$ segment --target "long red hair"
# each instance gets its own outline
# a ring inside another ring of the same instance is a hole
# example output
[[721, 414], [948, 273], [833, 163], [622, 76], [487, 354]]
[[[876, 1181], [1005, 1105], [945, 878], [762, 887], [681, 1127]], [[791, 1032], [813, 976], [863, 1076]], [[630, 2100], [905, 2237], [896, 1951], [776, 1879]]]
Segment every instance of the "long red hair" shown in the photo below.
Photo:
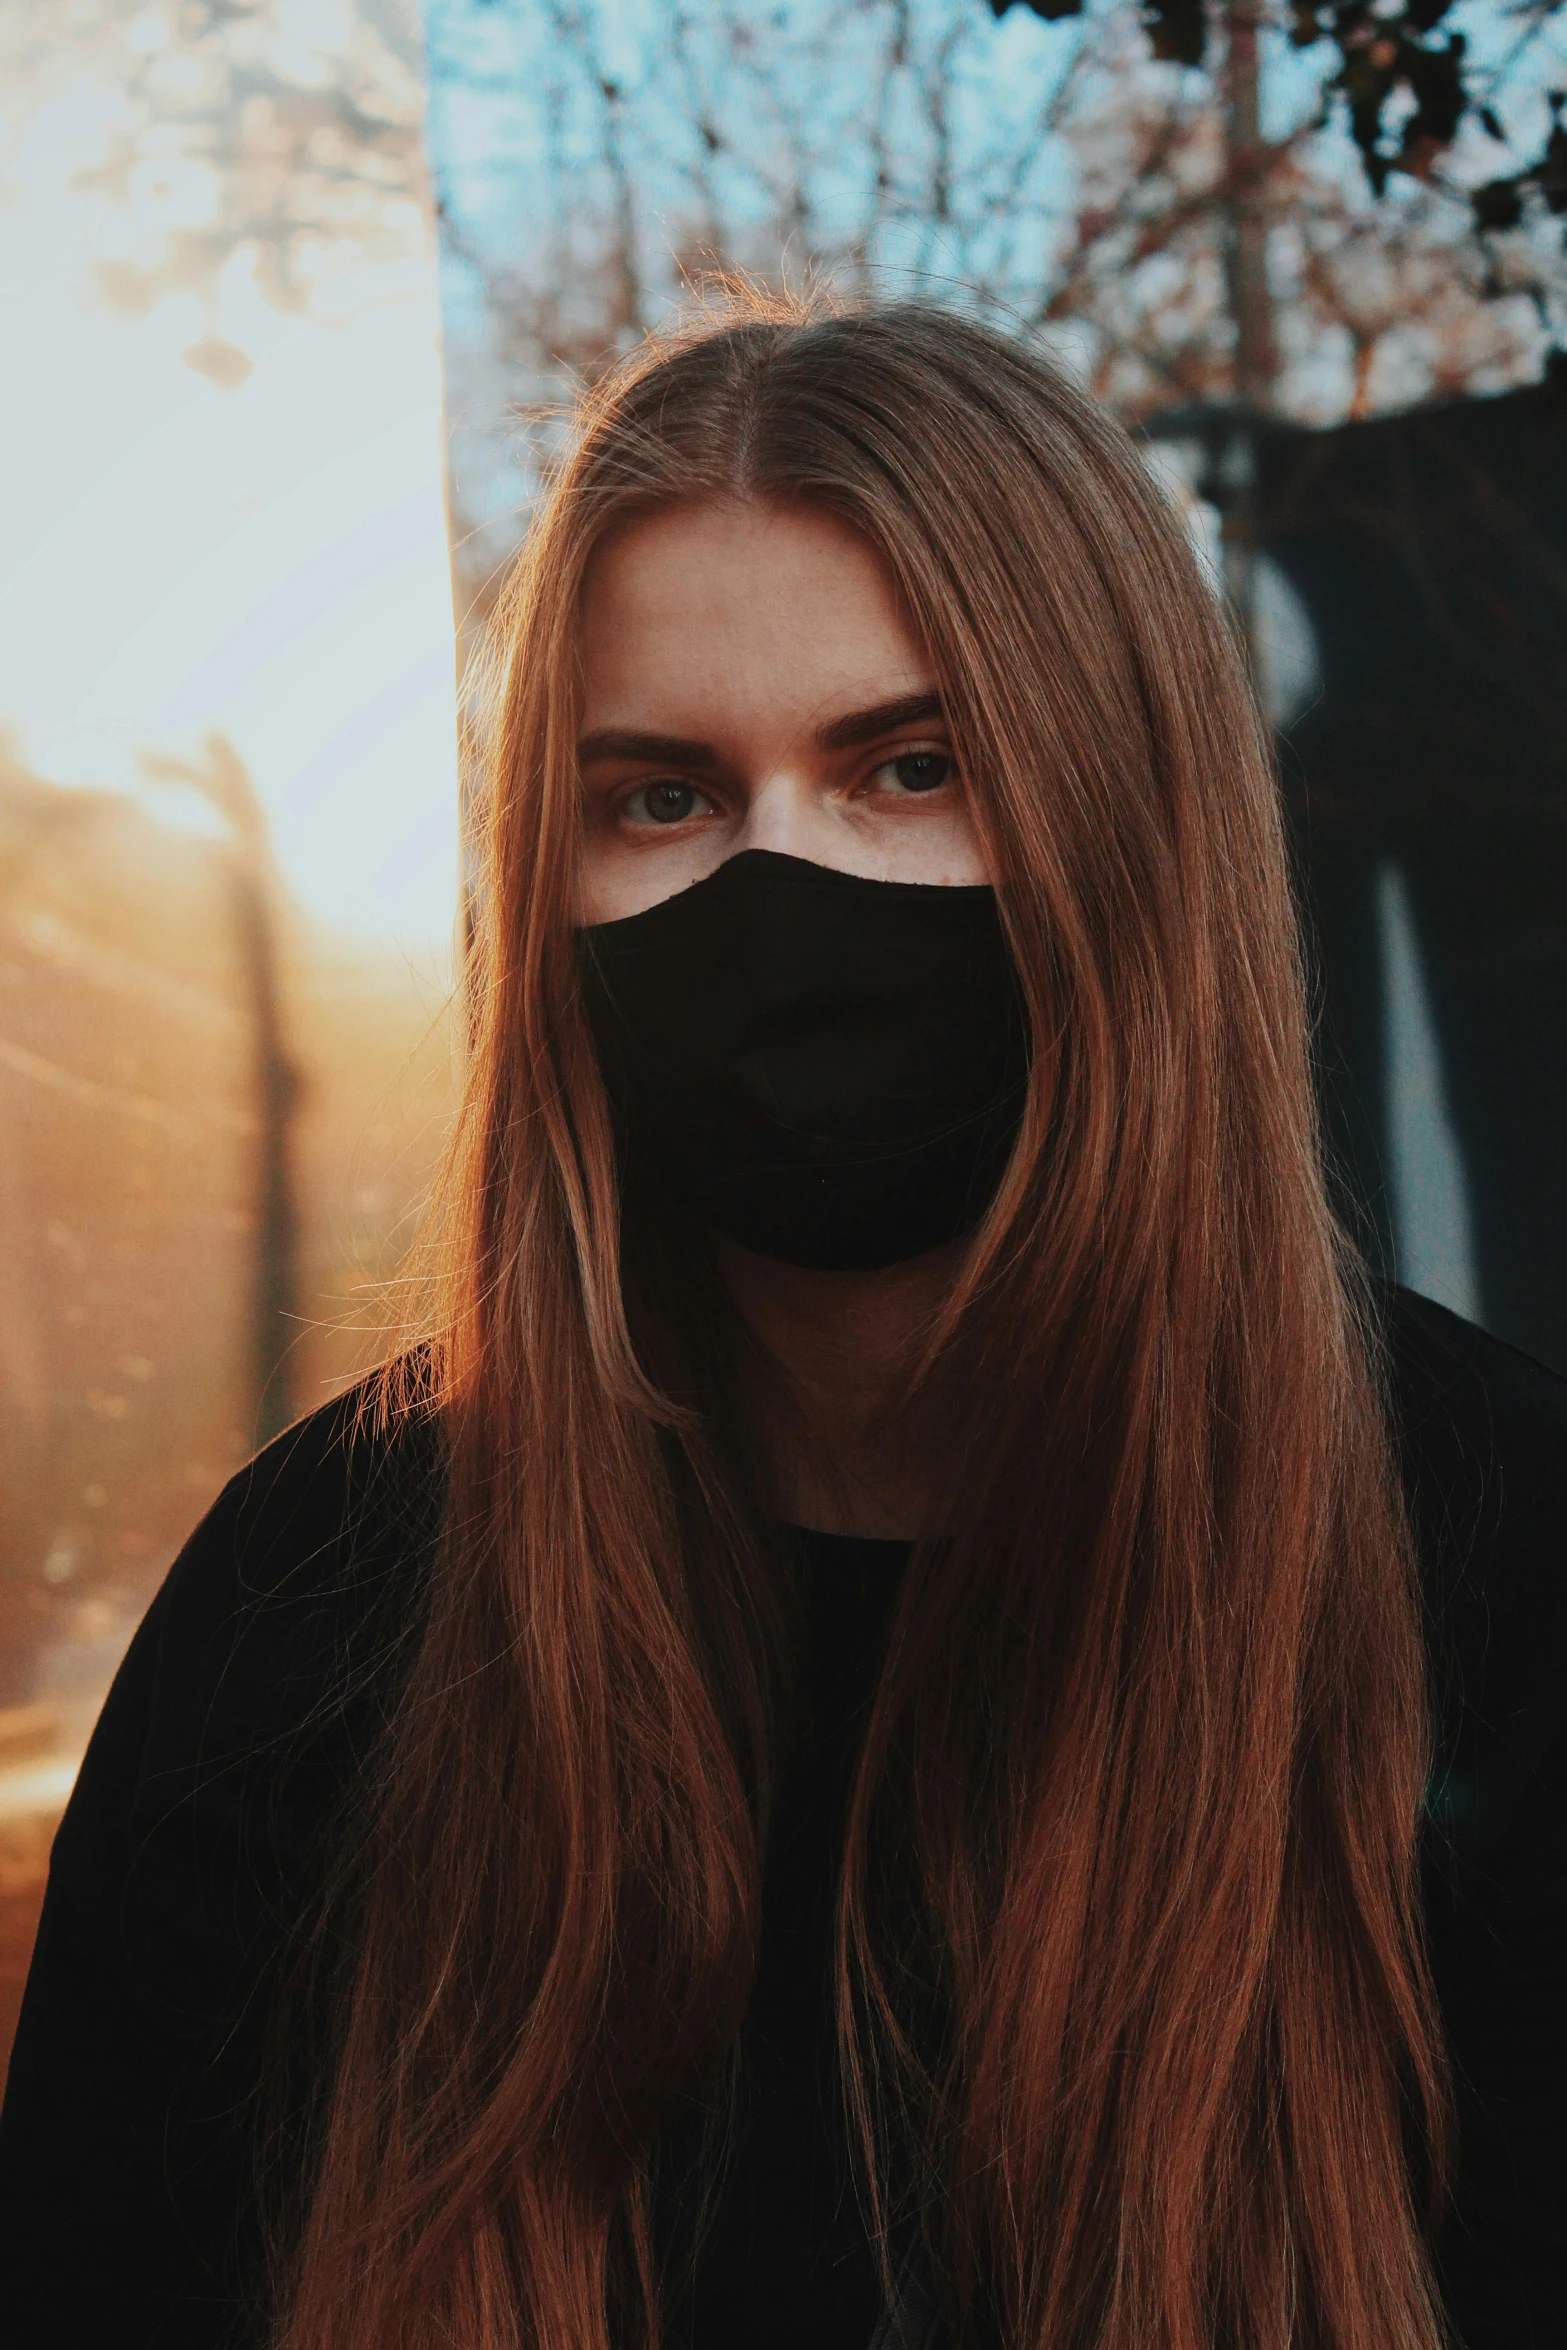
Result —
[[1445, 2070], [1419, 1933], [1415, 1841], [1428, 1752], [1419, 1616], [1365, 1307], [1325, 1198], [1309, 1076], [1307, 1013], [1274, 782], [1229, 625], [1128, 439], [1027, 348], [919, 306], [827, 313], [759, 307], [636, 351], [597, 390], [500, 603], [486, 758], [470, 1080], [440, 1199], [442, 1274], [410, 1409], [438, 1414], [450, 1469], [444, 1549], [388, 1739], [317, 2156], [276, 2337], [285, 2350], [596, 2350], [659, 2337], [649, 2177], [670, 2118], [722, 2077], [748, 1997], [791, 1618], [762, 1482], [727, 1403], [725, 1299], [693, 1233], [678, 1266], [616, 1187], [608, 1111], [574, 985], [571, 937], [578, 853], [576, 612], [587, 560], [608, 529], [662, 502], [720, 497], [813, 502], [848, 522], [884, 559], [935, 667], [1030, 1011], [1032, 1090], [1011, 1164], [918, 1368], [947, 1395], [944, 1507], [906, 1577], [854, 1787], [839, 1908], [839, 2026], [846, 2105], [878, 2221], [919, 2213], [954, 2337], [984, 2324], [1015, 2350], [1431, 2350], [1441, 2336], [1421, 2213], [1442, 2166]]

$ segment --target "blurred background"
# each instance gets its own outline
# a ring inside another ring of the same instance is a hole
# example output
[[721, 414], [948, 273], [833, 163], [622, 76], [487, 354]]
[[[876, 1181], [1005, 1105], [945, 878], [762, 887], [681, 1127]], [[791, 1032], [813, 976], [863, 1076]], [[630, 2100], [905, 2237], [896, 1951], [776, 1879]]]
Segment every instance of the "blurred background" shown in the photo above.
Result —
[[341, 1384], [376, 1345], [377, 1283], [393, 1270], [444, 1128], [454, 1074], [446, 1019], [456, 895], [454, 632], [445, 515], [436, 255], [423, 154], [422, 33], [406, 0], [265, 6], [14, 0], [0, 11], [0, 1318], [0, 2041], [8, 2048], [52, 1830], [109, 1675], [177, 1548], [232, 1470], [272, 1433]]
[[453, 685], [522, 531], [573, 390], [722, 272], [941, 299], [1043, 343], [1133, 426], [1244, 627], [1274, 729], [1318, 969], [1321, 1087], [1344, 1209], [1383, 1268], [1566, 1369], [1567, 723], [1567, 0], [527, 0], [77, 0], [0, 0], [0, 612], [0, 2046], [8, 2042], [53, 1828], [107, 1678], [181, 1540], [239, 1460], [377, 1354], [394, 1275], [453, 1101], [452, 958], [460, 927]]

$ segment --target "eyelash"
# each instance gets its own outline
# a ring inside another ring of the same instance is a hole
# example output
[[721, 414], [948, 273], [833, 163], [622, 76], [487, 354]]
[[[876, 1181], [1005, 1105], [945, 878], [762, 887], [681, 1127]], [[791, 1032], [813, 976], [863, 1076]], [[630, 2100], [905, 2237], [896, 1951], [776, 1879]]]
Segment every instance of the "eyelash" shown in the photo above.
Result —
[[954, 754], [948, 746], [937, 744], [912, 744], [904, 746], [880, 760], [867, 777], [867, 782], [873, 782], [876, 776], [906, 760], [923, 759], [945, 762], [947, 770], [938, 783], [928, 786], [924, 792], [915, 791], [906, 785], [901, 786], [902, 796], [913, 798], [929, 796], [945, 788], [953, 781], [956, 764]]
[[[632, 818], [633, 804], [639, 800], [644, 802], [648, 793], [661, 789], [687, 790], [706, 807], [691, 810], [686, 818], [671, 821], [666, 828], [645, 811], [638, 828], [677, 830], [694, 815], [713, 812], [717, 803], [705, 788], [677, 775], [651, 778], [633, 787], [616, 805], [615, 814], [622, 819]], [[953, 780], [954, 756], [948, 745], [917, 743], [906, 745], [878, 760], [864, 777], [864, 786], [871, 786], [879, 775], [905, 759], [926, 758], [946, 761], [950, 772], [937, 784], [927, 788], [929, 796], [945, 788]], [[904, 787], [897, 795], [913, 799], [928, 795]]]
[[[654, 778], [636, 786], [619, 801], [615, 811], [618, 817], [627, 817], [631, 813], [634, 801], [646, 799], [646, 794], [660, 789], [689, 791], [697, 800], [706, 803], [706, 809], [691, 813], [711, 812], [715, 804], [710, 795], [703, 788], [677, 776]], [[661, 829], [657, 819], [646, 814], [642, 820], [652, 829]], [[672, 830], [680, 828], [677, 823], [672, 823], [666, 828]]]

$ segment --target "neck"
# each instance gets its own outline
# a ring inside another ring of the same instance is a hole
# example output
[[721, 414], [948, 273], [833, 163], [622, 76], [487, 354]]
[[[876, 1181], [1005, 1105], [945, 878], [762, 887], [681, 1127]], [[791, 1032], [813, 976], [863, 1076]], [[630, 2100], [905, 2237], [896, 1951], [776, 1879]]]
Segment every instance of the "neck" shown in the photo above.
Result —
[[738, 1310], [762, 1347], [767, 1367], [752, 1380], [748, 1398], [773, 1477], [776, 1505], [788, 1521], [834, 1533], [917, 1540], [929, 1499], [911, 1414], [898, 1406], [908, 1364], [964, 1261], [965, 1239], [877, 1271], [824, 1272], [795, 1267], [760, 1257], [719, 1236], [716, 1246], [720, 1270]]

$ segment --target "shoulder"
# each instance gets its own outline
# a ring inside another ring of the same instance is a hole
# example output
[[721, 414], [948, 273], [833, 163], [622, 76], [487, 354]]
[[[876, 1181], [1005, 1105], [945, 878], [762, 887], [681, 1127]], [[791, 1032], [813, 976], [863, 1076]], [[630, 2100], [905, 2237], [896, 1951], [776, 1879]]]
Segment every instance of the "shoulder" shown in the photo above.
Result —
[[[263, 2055], [296, 1931], [314, 1913], [363, 1760], [372, 1752], [419, 1609], [441, 1508], [441, 1448], [429, 1424], [376, 1428], [360, 1389], [307, 1416], [232, 1478], [181, 1551], [139, 1629], [106, 1701], [57, 1838], [0, 2121], [0, 2249], [9, 2305], [61, 2340], [216, 2340], [235, 2319], [258, 2261], [251, 2133], [267, 2073]], [[84, 2242], [79, 2216], [97, 2214]]]
[[207, 1909], [210, 1924], [235, 1915], [235, 1895], [278, 1913], [383, 1721], [401, 1655], [418, 1620], [440, 1514], [442, 1474], [438, 1431], [427, 1422], [377, 1426], [363, 1386], [318, 1409], [284, 1432], [231, 1479], [181, 1550], [132, 1642], [99, 1719], [56, 1843], [50, 1879], [59, 1899], [87, 1908], [116, 1898], [129, 1961], [138, 1919], [149, 1930], [146, 1981], [154, 1980], [164, 1954], [154, 1949], [179, 1912]]
[[442, 1460], [438, 1429], [427, 1420], [378, 1416], [367, 1381], [307, 1415], [275, 1439], [230, 1480], [179, 1554], [149, 1614], [148, 1626], [166, 1663], [196, 1665], [218, 1714], [238, 1733], [264, 1733], [279, 1706], [287, 1714], [291, 1688], [303, 1694], [316, 1683], [348, 1685], [374, 1654], [401, 1635], [416, 1604], [440, 1512]]
[[1439, 1793], [1461, 1842], [1484, 1846], [1501, 1835], [1567, 1731], [1567, 1379], [1432, 1302], [1399, 1289], [1389, 1297], [1385, 1329], [1393, 1416], [1422, 1574], [1444, 1778]]
[[1444, 1307], [1406, 1289], [1395, 1288], [1386, 1295], [1386, 1336], [1401, 1429], [1419, 1465], [1452, 1483], [1508, 1461], [1529, 1461], [1546, 1476], [1567, 1477], [1567, 1378]]
[[367, 1382], [309, 1414], [274, 1440], [230, 1480], [176, 1558], [137, 1639], [148, 1653], [137, 1659], [157, 1713], [181, 1724], [194, 1743], [213, 1754], [226, 1746], [252, 1746], [305, 1725], [325, 1699], [345, 1697], [402, 1637], [415, 1615], [439, 1518], [442, 1476], [439, 1436], [432, 1423], [406, 1419], [390, 1425], [375, 1415]]
[[1390, 1300], [1385, 1324], [1391, 1395], [1422, 1576], [1437, 1734], [1423, 1854], [1425, 1937], [1453, 2064], [1458, 2162], [1439, 2260], [1456, 2333], [1476, 2348], [1558, 2340], [1564, 2299], [1562, 2208], [1567, 2185], [1559, 2123], [1567, 2082], [1567, 1380], [1441, 1308], [1401, 1291]]

